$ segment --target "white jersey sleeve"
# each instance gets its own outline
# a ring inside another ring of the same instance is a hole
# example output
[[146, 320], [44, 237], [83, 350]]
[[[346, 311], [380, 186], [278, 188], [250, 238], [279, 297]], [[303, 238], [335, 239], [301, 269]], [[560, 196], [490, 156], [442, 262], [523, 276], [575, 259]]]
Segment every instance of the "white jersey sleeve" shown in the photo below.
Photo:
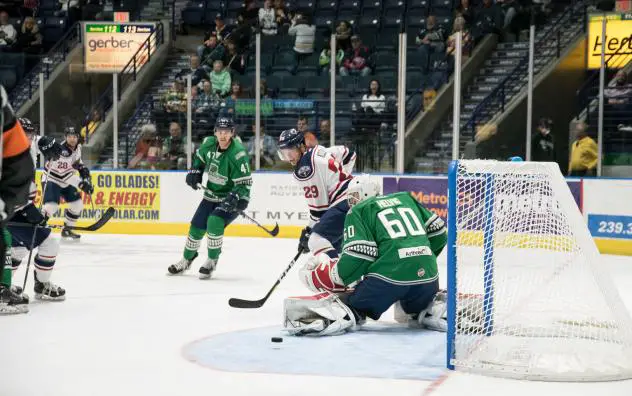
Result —
[[73, 150], [64, 143], [60, 159], [53, 161], [48, 161], [45, 167], [47, 172], [50, 168], [50, 178], [42, 181], [50, 181], [64, 188], [71, 185], [76, 187], [79, 183], [80, 179], [77, 173], [77, 167], [83, 164], [81, 160], [81, 146], [80, 144]]
[[310, 213], [310, 218], [309, 227], [313, 226], [328, 209], [338, 204], [346, 199], [346, 192], [348, 184], [352, 177], [344, 171], [342, 164], [323, 146], [316, 146], [307, 151], [301, 158], [294, 171], [294, 176], [303, 191]]
[[336, 160], [342, 165], [343, 169], [346, 174], [352, 174], [356, 159], [356, 155], [355, 151], [351, 150], [347, 147], [343, 145], [338, 145], [326, 149], [329, 153], [333, 155]]

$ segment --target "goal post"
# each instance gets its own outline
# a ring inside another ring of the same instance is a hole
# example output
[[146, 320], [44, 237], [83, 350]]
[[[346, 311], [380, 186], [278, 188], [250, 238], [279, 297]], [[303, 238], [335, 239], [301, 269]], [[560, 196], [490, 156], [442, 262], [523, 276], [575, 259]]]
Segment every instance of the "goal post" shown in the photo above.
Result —
[[450, 163], [448, 178], [448, 254], [447, 271], [448, 300], [447, 367], [451, 369], [519, 379], [555, 381], [602, 381], [632, 378], [632, 321], [611, 279], [599, 261], [600, 255], [567, 184], [556, 163], [490, 161], [486, 160], [460, 160]]

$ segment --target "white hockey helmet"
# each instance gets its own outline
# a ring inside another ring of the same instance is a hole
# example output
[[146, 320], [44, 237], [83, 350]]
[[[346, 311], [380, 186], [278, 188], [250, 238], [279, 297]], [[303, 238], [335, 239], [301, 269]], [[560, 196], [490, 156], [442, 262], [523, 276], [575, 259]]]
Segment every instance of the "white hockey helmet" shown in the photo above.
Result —
[[380, 195], [380, 187], [369, 174], [362, 174], [355, 177], [349, 182], [347, 190], [347, 201], [350, 207], [351, 207], [366, 199]]

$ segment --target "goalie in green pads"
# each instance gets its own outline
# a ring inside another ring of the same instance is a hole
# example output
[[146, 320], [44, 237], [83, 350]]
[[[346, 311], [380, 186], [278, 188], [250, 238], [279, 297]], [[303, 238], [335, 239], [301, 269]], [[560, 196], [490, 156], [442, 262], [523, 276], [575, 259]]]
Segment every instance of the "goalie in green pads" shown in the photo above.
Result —
[[233, 138], [234, 134], [234, 125], [232, 119], [225, 117], [219, 117], [215, 125], [214, 136], [207, 137], [196, 152], [194, 157], [193, 164], [186, 177], [186, 183], [196, 191], [202, 182], [203, 174], [207, 174], [208, 178], [203, 198], [192, 219], [182, 259], [168, 268], [169, 274], [173, 275], [180, 274], [189, 269], [192, 262], [198, 255], [197, 251], [205, 234], [207, 241], [207, 249], [208, 257], [199, 270], [199, 279], [206, 279], [210, 278], [217, 265], [222, 246], [224, 230], [248, 204], [252, 181], [247, 151], [239, 141]]
[[348, 202], [351, 208], [345, 219], [342, 255], [334, 260], [323, 253], [310, 258], [300, 273], [300, 277], [310, 290], [322, 293], [311, 297], [288, 298], [285, 303], [285, 329], [291, 334], [333, 335], [341, 333], [364, 321], [366, 317], [376, 320], [391, 306], [397, 303], [398, 317], [404, 317], [412, 324], [444, 332], [447, 326], [445, 318], [446, 307], [444, 293], [439, 292], [438, 270], [436, 258], [447, 243], [446, 227], [442, 219], [424, 207], [407, 191], [379, 197], [379, 187], [366, 174], [353, 179], [348, 186]]

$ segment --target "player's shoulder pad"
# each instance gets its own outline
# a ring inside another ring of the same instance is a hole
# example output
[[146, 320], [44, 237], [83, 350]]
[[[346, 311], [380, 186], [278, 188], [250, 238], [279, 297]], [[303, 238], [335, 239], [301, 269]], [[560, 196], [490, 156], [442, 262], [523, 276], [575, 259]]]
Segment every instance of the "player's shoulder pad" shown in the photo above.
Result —
[[248, 155], [247, 151], [244, 146], [240, 141], [233, 139], [233, 141], [231, 145], [231, 157], [236, 161], [243, 161], [244, 159], [248, 160]]
[[202, 142], [200, 147], [204, 147], [211, 146], [216, 144], [217, 140], [215, 136], [207, 136]]
[[314, 148], [309, 148], [302, 156], [296, 165], [294, 173], [296, 178], [300, 180], [305, 180], [311, 178], [313, 175], [315, 170], [314, 167], [314, 163], [312, 159], [315, 152]]

